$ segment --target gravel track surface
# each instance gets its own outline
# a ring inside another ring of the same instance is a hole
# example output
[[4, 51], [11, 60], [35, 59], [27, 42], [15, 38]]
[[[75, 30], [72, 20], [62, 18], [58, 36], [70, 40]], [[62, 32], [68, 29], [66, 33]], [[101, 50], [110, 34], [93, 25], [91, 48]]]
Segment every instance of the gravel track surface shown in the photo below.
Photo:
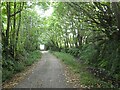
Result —
[[41, 52], [43, 53], [41, 60], [37, 63], [35, 67], [32, 71], [32, 73], [28, 75], [28, 76], [15, 86], [15, 88], [72, 88], [72, 85], [68, 82], [67, 82], [64, 72], [65, 72], [64, 67], [60, 61], [59, 59], [58, 59], [54, 56], [48, 52], [46, 51]]

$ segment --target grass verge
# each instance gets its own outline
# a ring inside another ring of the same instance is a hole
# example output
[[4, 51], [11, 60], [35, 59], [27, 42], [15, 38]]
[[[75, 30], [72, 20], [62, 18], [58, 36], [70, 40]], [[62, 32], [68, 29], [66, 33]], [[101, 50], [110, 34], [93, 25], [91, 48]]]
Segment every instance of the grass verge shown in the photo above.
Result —
[[89, 72], [86, 70], [87, 66], [87, 65], [80, 63], [77, 61], [76, 61], [74, 57], [69, 54], [61, 52], [53, 52], [54, 55], [60, 59], [69, 67], [70, 67], [70, 68], [75, 74], [79, 74], [80, 86], [83, 88], [114, 88], [114, 86], [110, 83], [108, 83], [104, 81], [102, 81], [98, 78], [97, 78]]
[[11, 60], [7, 60], [7, 62], [3, 62], [4, 64], [3, 63], [4, 66], [2, 68], [2, 82], [3, 82], [12, 78], [14, 75], [15, 74], [24, 70], [26, 67], [31, 65], [35, 62], [39, 60], [40, 60], [41, 55], [42, 55], [39, 50], [35, 50], [37, 51], [30, 52], [27, 56], [28, 57], [24, 57], [23, 60], [16, 61], [14, 60], [9, 59]]

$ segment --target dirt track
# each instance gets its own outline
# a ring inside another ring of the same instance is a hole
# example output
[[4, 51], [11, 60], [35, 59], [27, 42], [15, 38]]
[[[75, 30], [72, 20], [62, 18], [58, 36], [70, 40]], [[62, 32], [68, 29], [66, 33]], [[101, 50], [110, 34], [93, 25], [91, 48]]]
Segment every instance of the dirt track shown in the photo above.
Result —
[[31, 74], [29, 75], [23, 80], [14, 87], [17, 88], [72, 88], [72, 86], [69, 82], [68, 84], [65, 76], [64, 73], [64, 68], [60, 61], [61, 60], [59, 60], [54, 56], [48, 52], [44, 51], [43, 54], [42, 58], [41, 59], [36, 65], [34, 69], [33, 69]]

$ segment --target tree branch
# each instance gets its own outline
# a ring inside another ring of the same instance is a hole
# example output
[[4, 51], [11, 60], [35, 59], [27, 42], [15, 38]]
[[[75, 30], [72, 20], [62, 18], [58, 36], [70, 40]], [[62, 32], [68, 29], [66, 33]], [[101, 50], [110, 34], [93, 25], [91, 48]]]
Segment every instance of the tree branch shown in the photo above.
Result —
[[24, 2], [23, 3], [22, 8], [19, 9], [21, 10], [16, 11], [16, 12], [10, 15], [10, 17], [14, 16], [19, 13], [23, 10]]
[[93, 22], [97, 24], [101, 24], [95, 20], [86, 10], [82, 8], [77, 4], [75, 2], [71, 2], [75, 5], [74, 6], [69, 3], [67, 3], [77, 11], [82, 10], [86, 15], [87, 13], [87, 16], [91, 19], [92, 19]]

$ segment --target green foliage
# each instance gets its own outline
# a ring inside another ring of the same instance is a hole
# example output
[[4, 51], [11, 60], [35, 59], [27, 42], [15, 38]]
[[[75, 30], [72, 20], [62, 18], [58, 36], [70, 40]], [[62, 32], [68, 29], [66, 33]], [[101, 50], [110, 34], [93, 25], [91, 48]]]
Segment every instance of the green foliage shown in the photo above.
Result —
[[14, 66], [13, 68], [15, 73], [17, 72], [21, 72], [23, 69], [24, 71], [25, 65], [23, 62], [16, 62], [15, 61]]
[[7, 69], [2, 69], [2, 81], [4, 81], [10, 79], [13, 75], [13, 71], [11, 71]]
[[[41, 43], [46, 45], [46, 50], [60, 51], [68, 53], [76, 57], [80, 57], [81, 60], [85, 63], [91, 65], [92, 67], [105, 69], [105, 70], [109, 72], [110, 75], [115, 78], [115, 80], [119, 82], [120, 80], [120, 23], [120, 2], [111, 3], [109, 2], [95, 2], [91, 3], [79, 2], [70, 2], [66, 3], [60, 2], [55, 3], [47, 2], [40, 3], [38, 2], [33, 3], [30, 6], [26, 3], [20, 2], [22, 3], [15, 2], [17, 3], [9, 2], [3, 2], [1, 3], [2, 19], [2, 26], [1, 30], [2, 36], [2, 56], [5, 60], [1, 61], [3, 62], [2, 66], [5, 71], [6, 75], [4, 78], [8, 78], [6, 77], [9, 76], [9, 70], [12, 72], [17, 71], [21, 71], [26, 65], [28, 66], [32, 64], [36, 58], [33, 58], [38, 56], [37, 52], [36, 51], [36, 55], [31, 53], [39, 48], [39, 44]], [[47, 10], [51, 5], [54, 9], [54, 13], [53, 11], [52, 16], [46, 17], [41, 17], [35, 12], [35, 8], [36, 4], [40, 6], [41, 10]], [[68, 57], [74, 58], [72, 57], [67, 55], [63, 53], [58, 55], [67, 64], [71, 65], [75, 69], [76, 73], [80, 71], [77, 69], [80, 65], [75, 64], [74, 65], [73, 60]], [[86, 81], [90, 78], [85, 78], [83, 79], [87, 80], [82, 82], [88, 83]], [[20, 12], [16, 13], [14, 13], [18, 11], [21, 10]], [[93, 79], [93, 82], [97, 82], [96, 80], [94, 81]], [[92, 78], [89, 80], [92, 81]], [[65, 58], [67, 62], [64, 60]]]
[[85, 86], [95, 88], [113, 88], [114, 87], [111, 83], [107, 83], [104, 81], [102, 81], [98, 78], [97, 78], [90, 73], [85, 71], [81, 71], [80, 76], [80, 80], [82, 85]]
[[5, 60], [3, 60], [2, 73], [2, 77], [3, 75], [2, 80], [4, 82], [6, 80], [10, 79], [13, 75], [24, 70], [26, 67], [31, 65], [35, 62], [39, 60], [41, 56], [41, 54], [39, 50], [38, 50], [28, 53], [27, 57], [25, 57], [21, 60], [19, 61], [15, 61], [11, 59], [7, 61]]
[[[81, 51], [80, 54], [81, 61], [82, 60], [86, 63], [90, 65], [92, 67], [98, 68], [102, 70], [105, 70], [107, 72], [105, 76], [104, 74], [104, 78], [106, 78], [112, 80], [112, 82], [118, 83], [116, 85], [116, 87], [119, 87], [120, 74], [119, 70], [120, 72], [120, 57], [119, 52], [120, 48], [119, 47], [120, 43], [118, 41], [114, 40], [115, 41], [111, 40], [112, 41], [108, 40], [106, 41], [105, 42], [101, 44], [97, 42], [96, 44], [92, 43], [94, 44], [90, 44], [84, 45], [84, 46]], [[99, 77], [103, 76], [101, 75], [103, 74], [99, 75]]]
[[[1, 13], [2, 21], [1, 25], [2, 45], [2, 61], [3, 81], [10, 78], [12, 75], [18, 72], [21, 72], [26, 66], [30, 65], [35, 61], [37, 61], [37, 57], [38, 59], [41, 55], [38, 54], [41, 52], [35, 51], [39, 49], [39, 39], [38, 41], [40, 28], [41, 21], [40, 17], [35, 11], [33, 8], [34, 7], [29, 7], [26, 2], [2, 2], [1, 8], [2, 10], [2, 15]], [[45, 4], [46, 3], [43, 3], [43, 7]], [[1, 52], [1, 48], [0, 46], [0, 50]], [[48, 7], [46, 6], [45, 6], [46, 8]]]
[[111, 83], [107, 83], [103, 81], [98, 78], [97, 78], [90, 73], [86, 70], [87, 66], [85, 63], [84, 65], [75, 60], [75, 58], [71, 55], [66, 53], [60, 52], [53, 52], [53, 54], [62, 60], [75, 74], [79, 74], [79, 78], [81, 86], [81, 87], [86, 88], [113, 88], [114, 87]]
[[[119, 49], [120, 43], [116, 41], [111, 41], [113, 40], [109, 41], [108, 41], [104, 44], [103, 45], [105, 46], [102, 47], [101, 45], [101, 50], [100, 54], [98, 58], [98, 66], [104, 68], [109, 71], [110, 71], [110, 74], [114, 76], [115, 74], [119, 74], [120, 76], [119, 70], [120, 72], [120, 54], [119, 56], [120, 52], [119, 54], [120, 48]], [[120, 78], [119, 79], [120, 81]]]
[[79, 55], [80, 49], [78, 48], [70, 48], [67, 52], [74, 56], [78, 57]]
[[96, 61], [93, 61], [95, 57], [96, 53], [96, 51], [93, 44], [89, 44], [91, 45], [85, 45], [83, 46], [81, 51], [80, 52], [80, 57], [82, 61], [83, 59], [85, 63], [90, 64], [92, 63], [90, 62], [95, 62], [91, 64], [95, 64]]
[[32, 64], [34, 62], [39, 60], [41, 56], [41, 55], [40, 51], [35, 51], [33, 52], [32, 52], [29, 54], [28, 59], [24, 61], [25, 65], [28, 66]]
[[13, 72], [14, 62], [12, 59], [8, 59], [10, 60], [5, 61], [7, 60], [3, 60], [2, 65], [2, 67], [7, 67], [5, 68], [11, 71], [12, 70]]
[[[120, 79], [119, 77], [120, 75], [119, 70], [120, 72], [120, 37], [119, 39], [120, 33], [120, 25], [117, 23], [120, 22], [119, 11], [120, 7], [119, 8], [120, 3], [100, 2], [87, 3], [81, 2], [72, 2], [68, 3], [60, 3], [56, 4], [55, 10], [52, 16], [48, 19], [46, 19], [46, 23], [47, 21], [48, 23], [47, 31], [51, 30], [51, 32], [49, 32], [50, 41], [54, 42], [50, 47], [48, 42], [48, 47], [52, 48], [51, 50], [55, 48], [56, 50], [59, 51], [68, 53], [76, 57], [78, 57], [85, 63], [97, 69], [99, 68], [108, 72], [108, 76], [113, 76], [111, 77], [116, 79], [114, 80], [119, 83]], [[54, 47], [58, 46], [59, 48]]]
[[69, 55], [71, 54], [63, 53], [55, 52], [54, 54], [59, 58], [65, 62], [63, 63], [70, 65], [75, 69], [76, 69], [76, 64], [77, 64], [78, 67], [80, 65], [76, 62], [77, 63], [73, 63], [75, 61], [73, 56]]

